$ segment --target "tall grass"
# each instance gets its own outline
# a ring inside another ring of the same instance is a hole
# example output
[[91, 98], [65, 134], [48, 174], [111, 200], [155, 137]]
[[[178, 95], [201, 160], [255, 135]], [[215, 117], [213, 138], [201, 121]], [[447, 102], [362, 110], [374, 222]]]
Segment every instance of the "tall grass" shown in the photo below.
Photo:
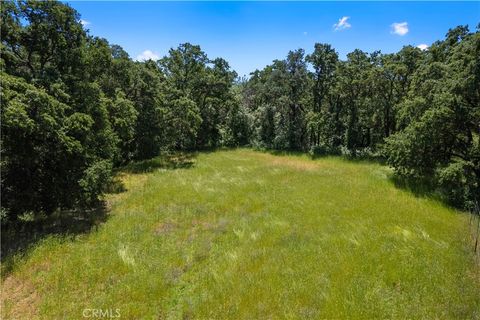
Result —
[[69, 237], [50, 237], [35, 245], [26, 256], [18, 261], [4, 281], [3, 314], [5, 318], [81, 318], [85, 308], [118, 309], [123, 319], [152, 318], [170, 319], [191, 318], [235, 319], [278, 318], [427, 318], [480, 319], [480, 277], [469, 242], [468, 216], [444, 206], [435, 200], [416, 196], [395, 186], [390, 180], [388, 168], [366, 162], [355, 163], [337, 158], [309, 159], [305, 156], [279, 156], [247, 150], [200, 153], [185, 166], [164, 167], [161, 160], [129, 168], [119, 175], [125, 191], [108, 196], [111, 207], [109, 219], [96, 230]]

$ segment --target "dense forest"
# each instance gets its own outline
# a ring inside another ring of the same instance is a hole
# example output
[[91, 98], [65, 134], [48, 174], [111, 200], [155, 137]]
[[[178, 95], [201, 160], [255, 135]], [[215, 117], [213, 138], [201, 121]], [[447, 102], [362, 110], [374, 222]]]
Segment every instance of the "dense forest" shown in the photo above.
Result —
[[251, 146], [255, 148], [309, 152], [314, 156], [339, 155], [354, 158], [377, 158], [385, 160], [400, 178], [420, 184], [426, 183], [452, 205], [469, 210], [480, 195], [480, 24], [474, 33], [463, 25], [449, 30], [444, 39], [433, 43], [426, 51], [409, 45], [392, 54], [354, 50], [342, 61], [334, 48], [327, 44], [317, 43], [309, 55], [302, 49], [290, 51], [284, 60], [276, 60], [262, 70], [254, 70], [248, 79], [240, 78], [223, 58], [212, 59], [197, 45], [181, 44], [158, 61], [135, 61], [119, 46], [92, 35], [81, 25], [79, 13], [68, 5], [52, 1], [1, 2], [1, 158], [2, 224], [13, 224], [29, 216], [47, 216], [60, 210], [93, 207], [110, 184], [114, 168], [134, 161], [151, 158], [165, 151], [211, 149], [221, 147]]

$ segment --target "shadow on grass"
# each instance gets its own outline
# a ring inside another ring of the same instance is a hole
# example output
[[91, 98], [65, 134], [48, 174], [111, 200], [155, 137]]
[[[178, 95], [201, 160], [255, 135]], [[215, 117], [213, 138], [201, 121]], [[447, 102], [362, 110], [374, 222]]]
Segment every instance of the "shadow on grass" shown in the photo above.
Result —
[[307, 155], [308, 157], [308, 153], [307, 152], [291, 150], [283, 150], [265, 149], [253, 149], [260, 152], [265, 152], [272, 155], [277, 156], [303, 156]]
[[387, 177], [393, 184], [396, 188], [404, 190], [410, 193], [415, 197], [420, 198], [430, 199], [436, 201], [440, 203], [444, 206], [452, 210], [459, 212], [469, 213], [475, 215], [474, 211], [471, 209], [465, 208], [465, 202], [459, 202], [455, 203], [448, 199], [446, 195], [442, 192], [433, 180], [425, 178], [424, 179], [418, 178], [407, 178], [399, 176], [393, 173], [392, 173]]
[[[88, 210], [68, 210], [58, 211], [46, 217], [38, 217], [29, 221], [17, 221], [7, 224], [1, 226], [1, 253], [0, 251], [2, 278], [6, 276], [13, 270], [16, 260], [28, 253], [29, 248], [32, 248], [36, 243], [49, 236], [56, 236], [68, 238], [87, 233], [98, 228], [98, 226], [107, 221], [108, 217], [108, 209], [105, 202], [99, 202], [96, 207]], [[197, 153], [176, 152], [176, 153], [163, 154], [155, 158], [131, 163], [125, 166], [116, 169], [111, 184], [107, 189], [107, 193], [121, 193], [127, 191], [118, 175], [120, 173], [139, 174], [152, 172], [159, 169], [171, 170], [191, 168], [194, 164]]]
[[[410, 178], [406, 178], [390, 173], [388, 178], [396, 188], [402, 189], [407, 191], [416, 197], [427, 198], [440, 202], [444, 205], [455, 210], [463, 210], [459, 206], [450, 202], [442, 195], [434, 181], [428, 179]], [[328, 158], [337, 158], [349, 162], [361, 164], [368, 164], [373, 163], [385, 166], [387, 166], [386, 159], [378, 155], [364, 154], [360, 153], [355, 156], [344, 155], [336, 153], [316, 154], [313, 155], [302, 151], [288, 150], [256, 149], [255, 150], [277, 156], [308, 156], [313, 160]]]
[[48, 236], [57, 236], [67, 238], [86, 233], [96, 228], [107, 220], [108, 212], [105, 202], [100, 202], [95, 208], [87, 210], [80, 210], [58, 211], [49, 216], [35, 219], [34, 221], [18, 221], [1, 226], [1, 250], [2, 272], [2, 278], [8, 275], [13, 269], [16, 260], [27, 253], [29, 248], [33, 247], [36, 243]]
[[131, 163], [125, 166], [118, 169], [119, 172], [131, 173], [135, 174], [152, 172], [158, 169], [165, 169], [169, 170], [176, 169], [184, 169], [192, 167], [194, 164], [197, 153], [189, 153], [180, 152], [176, 153], [172, 153], [164, 154], [155, 158]]
[[414, 196], [419, 197], [424, 197], [433, 198], [437, 200], [442, 200], [439, 194], [436, 190], [435, 186], [433, 182], [427, 179], [414, 179], [404, 178], [399, 176], [392, 173], [389, 177], [389, 180], [393, 183], [395, 187], [406, 190], [413, 194]]
[[353, 156], [346, 156], [339, 153], [311, 154], [305, 151], [287, 150], [263, 149], [252, 149], [259, 152], [264, 152], [272, 155], [279, 156], [296, 156], [300, 157], [303, 156], [307, 156], [311, 159], [314, 160], [328, 158], [337, 158], [342, 159], [346, 161], [357, 163], [375, 163], [385, 165], [386, 163], [385, 159], [380, 156], [361, 155]]
[[176, 152], [172, 153], [165, 153], [160, 155], [155, 158], [132, 162], [126, 165], [119, 167], [114, 170], [114, 176], [106, 191], [107, 194], [118, 194], [127, 191], [127, 190], [121, 179], [121, 174], [143, 174], [153, 172], [161, 169], [166, 170], [187, 169], [193, 167], [195, 162], [195, 158], [198, 154], [198, 152]]

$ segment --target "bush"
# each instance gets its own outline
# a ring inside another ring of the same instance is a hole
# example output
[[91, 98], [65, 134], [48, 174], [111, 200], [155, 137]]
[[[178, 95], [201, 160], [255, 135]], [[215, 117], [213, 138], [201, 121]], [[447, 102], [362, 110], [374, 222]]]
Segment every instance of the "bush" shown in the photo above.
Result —
[[454, 206], [468, 209], [473, 207], [473, 193], [471, 189], [474, 183], [472, 179], [476, 178], [471, 174], [470, 168], [471, 164], [464, 161], [461, 160], [450, 163], [448, 166], [437, 169], [435, 176], [440, 190], [446, 202]]
[[83, 191], [82, 197], [82, 201], [84, 205], [91, 206], [95, 204], [99, 200], [98, 196], [104, 193], [111, 182], [112, 176], [112, 162], [104, 160], [101, 160], [96, 162], [84, 171], [84, 175], [82, 179], [80, 179], [79, 184]]
[[312, 146], [309, 151], [310, 156], [313, 158], [331, 155], [340, 155], [342, 151], [338, 148], [324, 145], [315, 145], [317, 146]]
[[311, 146], [309, 153], [312, 157], [319, 157], [323, 156], [328, 155], [328, 147], [321, 145]]

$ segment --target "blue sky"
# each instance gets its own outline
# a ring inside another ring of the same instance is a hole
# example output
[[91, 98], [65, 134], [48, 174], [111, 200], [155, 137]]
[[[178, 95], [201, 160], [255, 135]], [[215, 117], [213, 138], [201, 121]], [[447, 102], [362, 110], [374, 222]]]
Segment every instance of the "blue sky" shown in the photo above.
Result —
[[338, 51], [342, 59], [350, 52], [357, 48], [370, 52], [377, 50], [387, 53], [398, 51], [404, 45], [426, 45], [443, 38], [448, 29], [461, 24], [468, 24], [473, 31], [480, 21], [480, 2], [257, 2], [103, 2], [69, 1], [70, 5], [79, 11], [85, 26], [92, 35], [106, 38], [110, 43], [119, 44], [134, 58], [164, 56], [170, 48], [186, 42], [200, 45], [210, 58], [224, 57], [240, 75], [247, 75], [257, 68], [262, 68], [273, 60], [284, 58], [290, 49], [304, 48], [308, 54], [316, 42], [329, 43]]

